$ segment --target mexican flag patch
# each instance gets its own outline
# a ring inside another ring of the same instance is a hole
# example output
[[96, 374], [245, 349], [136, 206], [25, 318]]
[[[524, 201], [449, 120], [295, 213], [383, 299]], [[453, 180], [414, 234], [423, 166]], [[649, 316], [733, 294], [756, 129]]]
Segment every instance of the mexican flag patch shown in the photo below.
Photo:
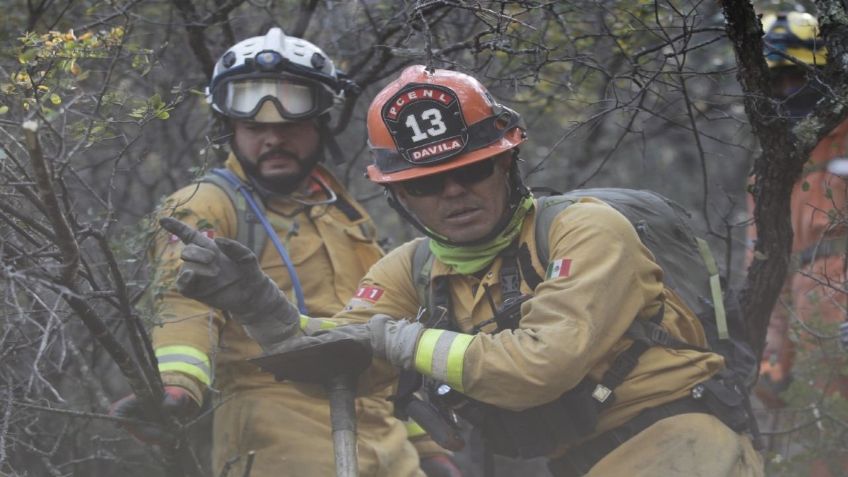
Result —
[[570, 275], [571, 259], [564, 258], [553, 261], [548, 267], [546, 274], [546, 279], [561, 277], [567, 277]]

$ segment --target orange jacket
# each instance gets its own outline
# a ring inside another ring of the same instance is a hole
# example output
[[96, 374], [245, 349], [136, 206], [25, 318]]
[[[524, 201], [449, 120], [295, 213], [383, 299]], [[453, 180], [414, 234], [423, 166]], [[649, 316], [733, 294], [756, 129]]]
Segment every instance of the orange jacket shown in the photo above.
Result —
[[[844, 212], [847, 186], [844, 179], [827, 172], [828, 163], [834, 159], [848, 156], [848, 119], [839, 125], [820, 141], [813, 150], [805, 167], [803, 176], [794, 186], [791, 197], [791, 222], [794, 235], [792, 253], [799, 253], [817, 244], [820, 240], [846, 234], [843, 228], [833, 226], [837, 222], [831, 215], [837, 210], [841, 216]], [[756, 237], [756, 229], [752, 224], [748, 230], [748, 237], [752, 244]], [[753, 211], [753, 198], [748, 194], [749, 211]]]

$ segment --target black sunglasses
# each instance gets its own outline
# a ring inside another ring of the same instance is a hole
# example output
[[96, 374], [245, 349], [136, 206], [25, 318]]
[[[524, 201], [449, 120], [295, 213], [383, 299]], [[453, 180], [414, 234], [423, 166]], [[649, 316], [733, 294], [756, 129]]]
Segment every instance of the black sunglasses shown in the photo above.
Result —
[[401, 182], [397, 183], [411, 196], [418, 197], [429, 196], [439, 194], [444, 190], [445, 182], [448, 177], [459, 184], [465, 186], [469, 186], [477, 183], [491, 176], [494, 170], [494, 160], [488, 159], [489, 160], [480, 161], [466, 166], [441, 173]]

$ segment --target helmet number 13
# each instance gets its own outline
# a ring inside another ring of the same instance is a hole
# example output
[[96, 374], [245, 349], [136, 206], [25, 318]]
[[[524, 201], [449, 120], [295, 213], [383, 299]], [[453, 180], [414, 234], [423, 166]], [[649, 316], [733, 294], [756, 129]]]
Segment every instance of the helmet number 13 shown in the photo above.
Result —
[[410, 137], [413, 142], [418, 142], [427, 138], [441, 135], [445, 133], [447, 128], [438, 109], [433, 108], [423, 111], [420, 116], [422, 121], [429, 121], [429, 128], [422, 130], [414, 114], [409, 115], [406, 120], [405, 125], [411, 129], [414, 134]]

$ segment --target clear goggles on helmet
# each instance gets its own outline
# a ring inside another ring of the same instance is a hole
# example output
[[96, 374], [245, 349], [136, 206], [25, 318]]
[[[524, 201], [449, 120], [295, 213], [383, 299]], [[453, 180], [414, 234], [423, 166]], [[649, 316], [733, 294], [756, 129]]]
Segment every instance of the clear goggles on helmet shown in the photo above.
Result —
[[324, 86], [316, 82], [277, 75], [264, 75], [252, 77], [238, 77], [223, 81], [214, 87], [212, 94], [212, 104], [225, 116], [237, 119], [253, 119], [268, 101], [272, 103], [281, 118], [289, 120], [298, 120], [317, 116], [334, 106], [334, 97]]

